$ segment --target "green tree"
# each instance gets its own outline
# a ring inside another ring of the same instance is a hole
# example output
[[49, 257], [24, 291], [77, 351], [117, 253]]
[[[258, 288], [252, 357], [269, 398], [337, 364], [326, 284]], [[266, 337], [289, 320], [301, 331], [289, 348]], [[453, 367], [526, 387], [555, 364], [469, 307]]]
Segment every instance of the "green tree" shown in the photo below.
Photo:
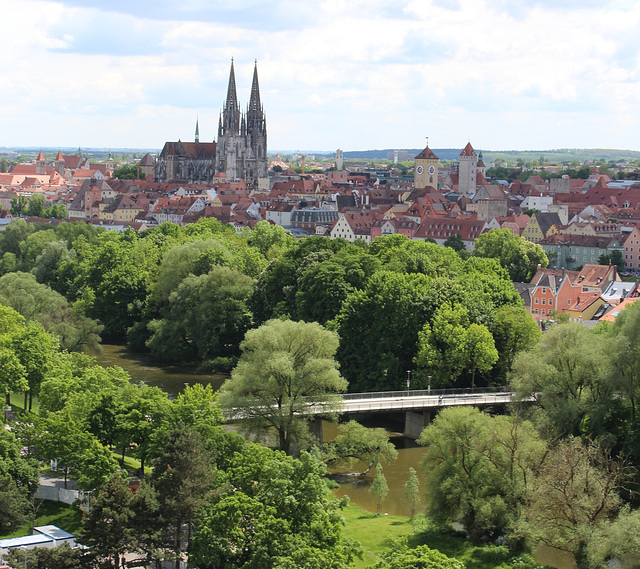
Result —
[[135, 456], [140, 460], [140, 474], [145, 475], [145, 462], [149, 453], [149, 449], [152, 445], [154, 432], [160, 427], [169, 410], [170, 404], [166, 393], [157, 387], [151, 387], [144, 384], [126, 386], [119, 394], [118, 414], [116, 418], [116, 430], [119, 442], [123, 449], [122, 460], [124, 460], [124, 452], [128, 447], [133, 447]]
[[122, 180], [137, 180], [145, 178], [141, 175], [140, 168], [136, 165], [123, 165], [113, 170], [113, 177]]
[[578, 569], [590, 569], [589, 556], [590, 545], [600, 534], [600, 530], [617, 512], [621, 506], [620, 491], [628, 480], [628, 475], [621, 463], [604, 453], [601, 447], [581, 441], [575, 438], [569, 438], [552, 449], [528, 487], [527, 497], [517, 529], [520, 534], [535, 543], [542, 543], [573, 554]]
[[232, 467], [227, 470], [219, 490], [205, 510], [196, 532], [190, 543], [190, 561], [205, 569], [224, 568], [274, 567], [292, 569], [299, 567], [327, 567], [331, 569], [347, 568], [361, 551], [357, 544], [342, 535], [343, 519], [339, 512], [346, 504], [346, 500], [336, 500], [328, 490], [324, 480], [325, 466], [313, 456], [303, 451], [299, 460], [255, 444], [247, 444], [236, 454]]
[[254, 434], [262, 433], [266, 425], [276, 429], [280, 449], [290, 454], [294, 443], [300, 446], [305, 445], [308, 434], [306, 413], [313, 409], [313, 415], [330, 414], [337, 410], [339, 401], [335, 394], [346, 390], [347, 382], [341, 377], [334, 357], [338, 344], [337, 334], [324, 329], [320, 324], [277, 320], [271, 320], [258, 328], [248, 331], [241, 345], [242, 355], [229, 380], [224, 383], [219, 392], [219, 403], [231, 415], [238, 413]]
[[25, 317], [28, 322], [39, 322], [47, 332], [59, 338], [61, 347], [70, 351], [82, 351], [86, 349], [99, 349], [102, 326], [92, 319], [86, 317], [75, 307], [70, 305], [62, 295], [43, 284], [38, 283], [33, 275], [21, 272], [16, 272], [0, 277], [0, 303], [13, 308]]
[[22, 195], [15, 195], [17, 196], [12, 196], [10, 204], [10, 212], [12, 216], [16, 217], [20, 217], [26, 215], [26, 211], [28, 206], [28, 201], [26, 197]]
[[501, 384], [506, 382], [507, 375], [511, 370], [514, 360], [519, 353], [530, 349], [538, 342], [542, 335], [539, 325], [528, 311], [522, 307], [506, 305], [501, 307], [495, 312], [491, 330], [499, 357], [496, 366], [496, 375]]
[[197, 277], [192, 275], [185, 278], [169, 299], [169, 309], [164, 319], [152, 321], [148, 326], [152, 333], [147, 345], [156, 356], [166, 361], [180, 361], [213, 360], [217, 358], [229, 358], [237, 355], [239, 343], [251, 323], [251, 315], [247, 305], [247, 300], [253, 289], [253, 279], [226, 267], [216, 266], [208, 274]]
[[493, 229], [481, 235], [476, 239], [472, 256], [495, 258], [499, 260], [501, 265], [508, 270], [511, 280], [515, 282], [529, 282], [535, 273], [537, 266], [548, 267], [548, 259], [546, 254], [540, 245], [529, 242], [523, 238], [514, 234], [508, 229]]
[[370, 568], [373, 569], [464, 569], [465, 565], [460, 561], [456, 559], [448, 557], [439, 551], [432, 549], [425, 545], [421, 545], [412, 549], [408, 548], [406, 538], [393, 541], [391, 548], [380, 556], [383, 558]]
[[10, 397], [13, 392], [26, 392], [29, 387], [25, 369], [15, 351], [16, 340], [23, 333], [25, 325], [25, 321], [23, 317], [13, 309], [0, 304], [0, 393], [5, 393], [5, 403], [7, 406], [11, 405]]
[[443, 244], [443, 246], [451, 248], [458, 252], [466, 249], [464, 242], [462, 239], [462, 235], [459, 233], [454, 235], [453, 234], [448, 237]]
[[409, 478], [404, 487], [404, 494], [411, 506], [411, 519], [413, 519], [415, 515], [416, 509], [420, 502], [419, 481], [417, 474], [414, 468], [410, 466], [409, 471]]
[[[442, 297], [457, 291], [456, 287], [440, 288], [440, 282], [421, 274], [406, 275], [388, 271], [380, 271], [372, 276], [364, 290], [354, 292], [347, 297], [336, 320], [336, 328], [341, 340], [337, 354], [343, 375], [348, 379], [350, 391], [376, 391], [400, 389], [406, 384], [406, 370], [411, 368], [418, 341], [418, 333], [427, 321], [432, 309], [442, 301]], [[376, 357], [372, 358], [370, 353], [375, 353]], [[361, 346], [368, 346], [364, 351]]]
[[121, 565], [121, 560], [126, 552], [133, 550], [136, 546], [132, 523], [134, 515], [132, 507], [133, 495], [129, 489], [126, 478], [122, 474], [116, 473], [110, 478], [97, 495], [88, 514], [84, 517], [82, 530], [79, 536], [79, 542], [90, 548], [91, 555], [100, 565], [118, 569]]
[[519, 353], [513, 364], [511, 383], [520, 398], [534, 398], [533, 405], [527, 404], [526, 412], [530, 414], [541, 430], [554, 437], [560, 437], [572, 434], [578, 436], [582, 434], [584, 425], [588, 425], [593, 436], [602, 435], [602, 411], [608, 406], [612, 398], [612, 386], [606, 381], [607, 367], [605, 339], [594, 334], [578, 322], [557, 323], [548, 330], [531, 350]]
[[491, 417], [472, 407], [451, 407], [442, 410], [435, 419], [423, 432], [418, 442], [426, 447], [423, 465], [427, 489], [427, 512], [436, 521], [443, 524], [449, 524], [454, 521], [462, 523], [473, 542], [480, 542], [504, 534], [515, 522], [533, 473], [544, 457], [546, 446], [537, 434], [532, 424], [512, 417], [501, 416]]
[[39, 194], [34, 194], [28, 199], [28, 203], [25, 214], [28, 216], [37, 217], [42, 217], [44, 212], [45, 206], [44, 196]]
[[380, 463], [377, 463], [375, 468], [376, 470], [374, 478], [369, 491], [376, 499], [377, 503], [377, 515], [381, 515], [381, 510], [382, 504], [388, 493], [389, 489], [388, 484], [383, 472], [383, 469]]
[[272, 224], [267, 221], [259, 221], [247, 235], [247, 241], [249, 245], [258, 249], [262, 255], [269, 259], [273, 259], [289, 247], [292, 246], [295, 241], [294, 237], [281, 226]]
[[25, 567], [25, 554], [26, 556], [26, 569], [82, 569], [83, 565], [85, 552], [80, 548], [71, 548], [66, 542], [52, 548], [42, 547], [38, 547], [24, 551], [21, 549], [11, 549], [6, 559], [10, 566], [17, 567]]
[[389, 440], [389, 435], [384, 428], [367, 428], [352, 419], [351, 421], [338, 426], [338, 434], [333, 442], [325, 444], [325, 455], [324, 460], [331, 465], [343, 462], [351, 462], [360, 461], [366, 465], [366, 470], [361, 474], [366, 474], [371, 468], [382, 461], [389, 463], [397, 459], [398, 453], [394, 446]]
[[467, 362], [467, 368], [471, 373], [471, 387], [475, 388], [475, 380], [476, 372], [488, 372], [498, 360], [498, 353], [495, 347], [494, 341], [492, 336], [485, 326], [472, 323], [465, 332], [463, 339], [463, 343], [461, 347]]
[[191, 538], [196, 513], [208, 504], [214, 494], [215, 470], [214, 472], [215, 458], [209, 450], [202, 436], [192, 427], [177, 423], [166, 432], [164, 444], [152, 461], [153, 470], [151, 482], [157, 494], [159, 510], [164, 521], [162, 528], [161, 548], [168, 552], [172, 552], [171, 556], [175, 561], [177, 569], [184, 550], [184, 544]]
[[623, 258], [622, 251], [616, 250], [608, 254], [604, 253], [599, 256], [598, 260], [598, 264], [603, 265], [613, 265], [617, 267], [618, 272], [622, 272], [624, 269], [626, 264]]

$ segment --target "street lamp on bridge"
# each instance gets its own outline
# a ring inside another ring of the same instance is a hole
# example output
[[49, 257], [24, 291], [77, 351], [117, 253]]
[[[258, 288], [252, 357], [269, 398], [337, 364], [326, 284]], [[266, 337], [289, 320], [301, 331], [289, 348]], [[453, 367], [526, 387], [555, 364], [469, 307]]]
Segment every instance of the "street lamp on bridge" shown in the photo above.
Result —
[[411, 390], [410, 389], [411, 374], [411, 370], [407, 370], [407, 391]]

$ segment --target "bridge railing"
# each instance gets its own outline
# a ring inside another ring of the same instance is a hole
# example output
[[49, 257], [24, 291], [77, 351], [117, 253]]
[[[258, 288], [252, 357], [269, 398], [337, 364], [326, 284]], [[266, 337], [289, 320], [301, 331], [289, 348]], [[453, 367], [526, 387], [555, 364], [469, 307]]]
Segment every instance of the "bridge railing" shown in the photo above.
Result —
[[414, 390], [404, 390], [376, 392], [354, 393], [342, 394], [342, 399], [345, 401], [364, 399], [379, 399], [409, 397], [434, 396], [457, 396], [472, 395], [476, 394], [481, 395], [491, 393], [513, 393], [511, 386], [505, 386], [467, 388], [428, 389]]

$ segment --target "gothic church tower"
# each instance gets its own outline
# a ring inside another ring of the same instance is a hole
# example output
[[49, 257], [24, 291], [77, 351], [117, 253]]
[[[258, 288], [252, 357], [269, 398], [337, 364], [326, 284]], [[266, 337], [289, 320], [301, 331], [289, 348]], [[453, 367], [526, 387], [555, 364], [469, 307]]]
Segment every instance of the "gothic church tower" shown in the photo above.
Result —
[[256, 180], [267, 175], [267, 143], [266, 120], [263, 108], [261, 104], [256, 60], [254, 68], [252, 88], [249, 104], [245, 113], [241, 113], [237, 97], [234, 65], [232, 59], [226, 100], [219, 121], [218, 136], [216, 152], [216, 159], [217, 171], [225, 173], [227, 179], [245, 179]]

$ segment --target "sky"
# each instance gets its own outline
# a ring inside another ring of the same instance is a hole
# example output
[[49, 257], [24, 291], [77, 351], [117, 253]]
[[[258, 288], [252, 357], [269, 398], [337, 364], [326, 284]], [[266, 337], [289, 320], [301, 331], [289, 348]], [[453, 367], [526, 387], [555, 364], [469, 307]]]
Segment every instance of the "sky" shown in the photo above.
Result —
[[629, 0], [219, 0], [109, 0], [0, 0], [3, 28], [0, 40], [0, 146], [135, 148], [161, 148], [165, 141], [193, 141], [197, 118], [202, 142], [216, 140], [219, 114], [225, 100], [231, 59], [235, 62], [238, 98], [242, 107], [248, 104], [255, 59], [267, 122], [269, 150], [356, 150], [425, 147], [427, 139], [431, 148], [463, 148], [469, 140], [477, 150], [543, 150], [561, 148], [613, 148], [640, 151], [640, 2]]

